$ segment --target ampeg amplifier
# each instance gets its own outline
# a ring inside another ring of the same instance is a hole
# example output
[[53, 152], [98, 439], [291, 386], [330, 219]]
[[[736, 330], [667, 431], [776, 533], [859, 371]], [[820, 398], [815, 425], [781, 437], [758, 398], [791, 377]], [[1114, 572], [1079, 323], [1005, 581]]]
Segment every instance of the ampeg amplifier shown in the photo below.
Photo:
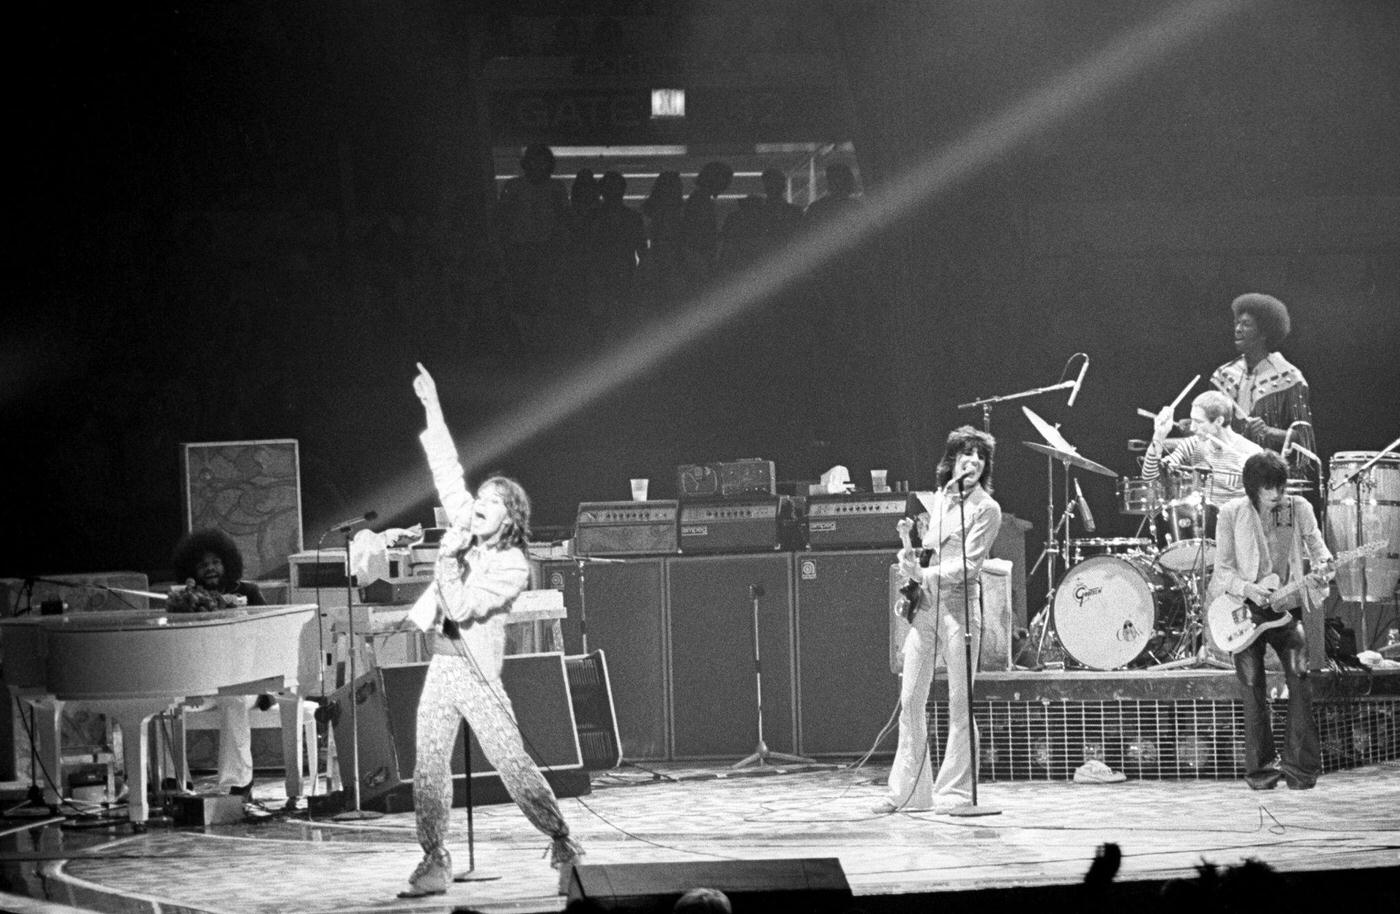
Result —
[[575, 554], [586, 556], [675, 554], [679, 551], [677, 526], [679, 502], [674, 499], [642, 502], [629, 501], [580, 503], [576, 517], [574, 542]]
[[834, 495], [812, 495], [807, 500], [807, 540], [810, 549], [840, 549], [897, 547], [899, 540], [895, 525], [904, 514], [908, 495], [901, 493], [884, 494]]
[[774, 551], [781, 548], [779, 499], [775, 497], [761, 499], [685, 502], [680, 509], [680, 550], [686, 554], [737, 553]]

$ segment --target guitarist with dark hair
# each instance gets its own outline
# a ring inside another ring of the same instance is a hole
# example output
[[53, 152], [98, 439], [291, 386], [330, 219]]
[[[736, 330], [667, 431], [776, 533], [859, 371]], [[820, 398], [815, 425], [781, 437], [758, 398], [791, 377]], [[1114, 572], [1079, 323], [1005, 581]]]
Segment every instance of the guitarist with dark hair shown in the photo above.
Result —
[[[1246, 496], [1229, 501], [1221, 510], [1217, 525], [1217, 548], [1210, 588], [1211, 601], [1236, 602], [1251, 636], [1233, 654], [1244, 710], [1246, 781], [1253, 790], [1274, 789], [1281, 777], [1292, 790], [1313, 788], [1320, 769], [1319, 740], [1312, 709], [1312, 686], [1307, 674], [1304, 630], [1298, 609], [1312, 610], [1320, 596], [1310, 590], [1324, 591], [1330, 572], [1318, 569], [1332, 560], [1310, 504], [1302, 497], [1286, 494], [1288, 467], [1278, 453], [1265, 450], [1246, 459], [1242, 475]], [[1288, 689], [1288, 722], [1282, 759], [1278, 757], [1270, 725], [1264, 661], [1265, 644], [1272, 645], [1281, 662]], [[1285, 589], [1300, 596], [1270, 604], [1276, 590], [1281, 598]], [[1315, 571], [1305, 577], [1303, 564], [1305, 553]], [[1255, 627], [1250, 618], [1264, 620]]]

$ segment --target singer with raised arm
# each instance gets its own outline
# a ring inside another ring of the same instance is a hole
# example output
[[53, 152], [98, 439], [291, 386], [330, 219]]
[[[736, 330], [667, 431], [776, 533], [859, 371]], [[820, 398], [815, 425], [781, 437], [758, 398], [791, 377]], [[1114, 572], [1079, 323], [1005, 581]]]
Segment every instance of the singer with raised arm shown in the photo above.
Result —
[[1310, 406], [1309, 386], [1301, 371], [1278, 352], [1278, 346], [1290, 334], [1291, 324], [1288, 308], [1278, 298], [1257, 292], [1238, 296], [1232, 303], [1234, 345], [1239, 357], [1216, 368], [1210, 382], [1238, 407], [1231, 421], [1232, 428], [1263, 448], [1280, 452], [1290, 465], [1290, 477], [1317, 483], [1322, 473]]
[[1193, 472], [1207, 477], [1204, 487], [1207, 502], [1218, 509], [1244, 493], [1241, 475], [1244, 462], [1262, 448], [1229, 427], [1230, 416], [1234, 408], [1228, 397], [1218, 391], [1205, 391], [1192, 400], [1189, 424], [1192, 436], [1173, 440], [1175, 447], [1164, 456], [1168, 432], [1176, 427], [1172, 406], [1165, 407], [1156, 415], [1153, 438], [1144, 455], [1142, 474], [1145, 479], [1156, 479], [1163, 468], [1173, 472]]
[[530, 499], [515, 480], [495, 475], [481, 483], [473, 498], [444, 418], [434, 379], [420, 363], [413, 387], [425, 410], [426, 426], [420, 437], [440, 500], [450, 520], [442, 539], [433, 583], [409, 613], [413, 623], [430, 635], [432, 655], [418, 706], [416, 721], [416, 762], [413, 791], [418, 840], [424, 852], [401, 898], [444, 893], [453, 879], [451, 856], [446, 845], [453, 792], [450, 759], [464, 717], [509, 793], [531, 824], [551, 839], [550, 860], [564, 880], [583, 851], [571, 837], [552, 789], [526, 752], [513, 710], [501, 680], [506, 636], [505, 623], [513, 602], [527, 585], [529, 569], [525, 550], [529, 535]]
[[[937, 468], [938, 489], [927, 496], [928, 527], [920, 542], [926, 561], [909, 541], [915, 520], [901, 517], [896, 528], [905, 545], [898, 555], [901, 576], [918, 582], [921, 595], [903, 646], [898, 744], [885, 798], [873, 808], [878, 815], [903, 810], [933, 810], [944, 813], [971, 801], [974, 774], [969, 755], [973, 723], [968, 716], [965, 631], [971, 631], [971, 657], [978, 657], [981, 629], [979, 573], [1001, 525], [1001, 509], [990, 493], [995, 442], [991, 435], [966, 425], [950, 433], [943, 457]], [[948, 672], [949, 735], [936, 779], [933, 773], [925, 709], [940, 650]], [[964, 609], [969, 606], [968, 627], [964, 629]]]
[[[1281, 456], [1271, 451], [1262, 451], [1248, 458], [1243, 467], [1244, 496], [1228, 502], [1219, 517], [1214, 571], [1209, 589], [1211, 613], [1217, 612], [1222, 595], [1240, 608], [1246, 621], [1252, 613], [1263, 622], [1251, 641], [1233, 655], [1244, 713], [1246, 782], [1254, 790], [1273, 789], [1281, 778], [1293, 790], [1313, 787], [1320, 771], [1319, 740], [1312, 709], [1312, 685], [1307, 673], [1304, 628], [1299, 614], [1302, 609], [1312, 613], [1331, 573], [1318, 567], [1332, 560], [1309, 502], [1285, 491], [1289, 471]], [[1272, 646], [1282, 665], [1288, 691], [1288, 718], [1282, 758], [1277, 754], [1271, 727], [1264, 662], [1265, 644]], [[1286, 585], [1304, 580], [1304, 555], [1313, 563], [1306, 587], [1291, 587], [1298, 595], [1283, 601]], [[1270, 614], [1280, 616], [1283, 624], [1268, 622]], [[1281, 606], [1270, 605], [1276, 595]]]

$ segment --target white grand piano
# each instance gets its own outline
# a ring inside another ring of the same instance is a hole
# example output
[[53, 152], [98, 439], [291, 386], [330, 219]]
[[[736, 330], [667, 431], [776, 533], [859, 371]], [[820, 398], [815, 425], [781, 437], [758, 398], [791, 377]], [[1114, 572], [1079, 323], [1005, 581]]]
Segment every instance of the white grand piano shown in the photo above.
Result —
[[35, 704], [41, 713], [38, 751], [55, 777], [61, 769], [58, 725], [65, 702], [78, 702], [107, 716], [121, 727], [130, 821], [139, 828], [148, 820], [149, 721], [189, 698], [245, 694], [279, 695], [288, 797], [304, 795], [300, 763], [303, 748], [301, 696], [315, 693], [318, 677], [318, 628], [314, 604], [232, 609], [206, 613], [170, 613], [163, 610], [104, 611], [0, 620], [0, 677], [16, 695]]

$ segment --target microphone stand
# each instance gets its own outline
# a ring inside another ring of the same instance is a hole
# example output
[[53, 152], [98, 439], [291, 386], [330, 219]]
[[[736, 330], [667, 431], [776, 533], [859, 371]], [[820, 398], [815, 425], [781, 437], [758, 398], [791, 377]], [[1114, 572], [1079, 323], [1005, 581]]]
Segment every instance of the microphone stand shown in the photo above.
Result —
[[[1348, 484], [1354, 485], [1356, 549], [1364, 545], [1364, 528], [1362, 514], [1361, 490], [1363, 485], [1375, 486], [1368, 472], [1383, 456], [1393, 453], [1396, 447], [1400, 445], [1400, 438], [1397, 438], [1345, 478], [1329, 486], [1330, 490], [1335, 491]], [[1368, 600], [1368, 558], [1364, 553], [1359, 560], [1360, 594], [1359, 616], [1360, 634], [1359, 643], [1369, 648], [1366, 620], [1366, 607]]]
[[1038, 395], [1068, 388], [1073, 388], [1076, 382], [1071, 379], [1051, 385], [1027, 390], [1011, 394], [994, 396], [980, 399], [957, 405], [956, 409], [964, 409], [982, 406], [984, 431], [990, 433], [991, 409], [994, 404]]
[[347, 628], [350, 648], [349, 691], [351, 732], [351, 762], [353, 778], [351, 792], [352, 808], [332, 816], [333, 821], [351, 821], [376, 819], [381, 817], [382, 813], [361, 809], [361, 777], [358, 740], [358, 710], [357, 657], [361, 649], [355, 633], [354, 612], [355, 608], [354, 593], [354, 581], [351, 558], [351, 536], [348, 527], [344, 529], [345, 555]]
[[749, 584], [749, 592], [752, 602], [753, 628], [753, 649], [756, 692], [757, 726], [758, 741], [754, 752], [740, 761], [730, 766], [733, 770], [755, 765], [762, 768], [769, 767], [769, 759], [798, 764], [817, 764], [811, 759], [797, 755], [769, 751], [764, 739], [762, 702], [762, 682], [759, 635], [759, 599], [766, 593], [760, 583]]
[[473, 795], [472, 728], [470, 722], [462, 719], [465, 784], [465, 800], [467, 820], [468, 869], [454, 872], [452, 881], [460, 883], [483, 881], [493, 881], [502, 878], [500, 874], [478, 871], [476, 867], [474, 848], [474, 808]]
[[[958, 483], [964, 601], [963, 630], [966, 691], [966, 708], [968, 732], [968, 747], [971, 778], [971, 803], [949, 810], [949, 815], [960, 817], [971, 817], [1000, 814], [1001, 810], [978, 805], [977, 732], [973, 715], [973, 668], [972, 635], [970, 623], [970, 586], [966, 542], [967, 530], [966, 526], [964, 489], [965, 479], [959, 478]], [[984, 603], [979, 584], [979, 614], [984, 611]]]

